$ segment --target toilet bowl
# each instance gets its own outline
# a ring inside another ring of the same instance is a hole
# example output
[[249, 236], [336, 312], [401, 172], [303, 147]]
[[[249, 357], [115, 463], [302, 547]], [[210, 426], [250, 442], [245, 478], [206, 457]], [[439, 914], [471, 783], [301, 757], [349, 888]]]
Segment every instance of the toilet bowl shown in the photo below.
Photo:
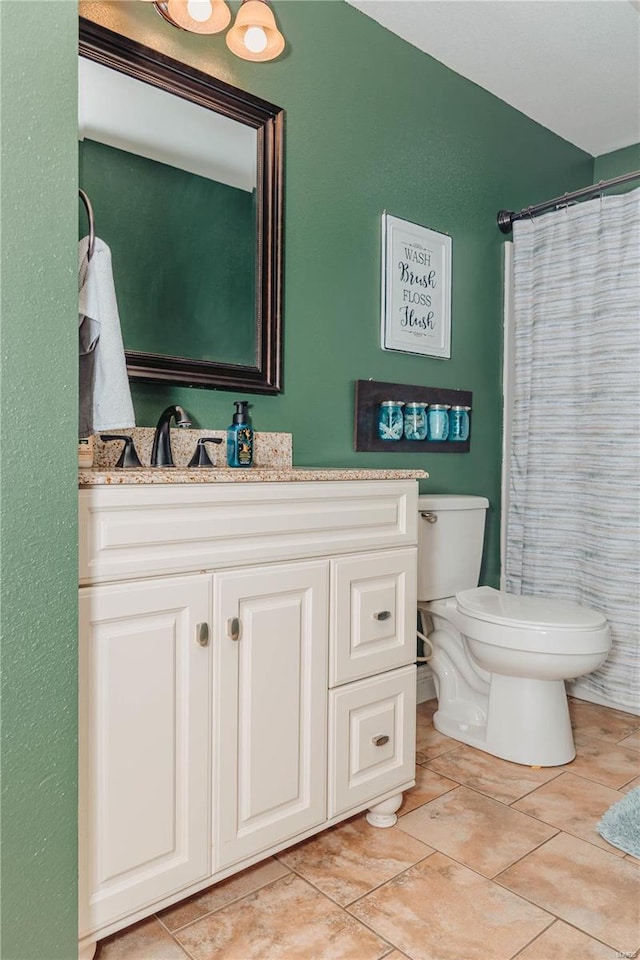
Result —
[[[418, 498], [421, 515], [418, 563], [418, 606], [426, 635], [433, 651], [429, 660], [439, 704], [433, 724], [439, 732], [506, 760], [533, 766], [553, 766], [571, 762], [575, 754], [564, 681], [590, 673], [602, 664], [610, 651], [610, 630], [604, 617], [597, 611], [570, 601], [507, 594], [489, 587], [476, 587], [480, 566], [485, 511], [488, 503], [484, 498], [432, 496]], [[453, 586], [453, 596], [442, 594]]]

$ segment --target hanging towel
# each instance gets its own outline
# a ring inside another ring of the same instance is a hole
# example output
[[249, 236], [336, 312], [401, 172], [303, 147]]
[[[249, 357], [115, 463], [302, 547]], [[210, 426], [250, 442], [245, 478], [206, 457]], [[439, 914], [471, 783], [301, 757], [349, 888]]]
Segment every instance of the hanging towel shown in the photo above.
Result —
[[92, 260], [87, 257], [89, 237], [84, 237], [79, 244], [79, 437], [86, 437], [93, 433], [136, 426], [127, 372], [112, 270], [110, 248], [96, 236]]

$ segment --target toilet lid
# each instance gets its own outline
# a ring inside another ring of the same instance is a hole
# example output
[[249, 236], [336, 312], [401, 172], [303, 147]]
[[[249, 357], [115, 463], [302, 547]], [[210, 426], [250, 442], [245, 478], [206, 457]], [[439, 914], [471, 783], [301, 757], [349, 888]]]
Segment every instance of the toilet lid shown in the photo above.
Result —
[[605, 617], [596, 610], [571, 602], [538, 597], [511, 595], [486, 586], [472, 589], [456, 593], [457, 608], [460, 612], [481, 620], [509, 626], [524, 626], [541, 629], [548, 628], [580, 630], [601, 629], [606, 623]]

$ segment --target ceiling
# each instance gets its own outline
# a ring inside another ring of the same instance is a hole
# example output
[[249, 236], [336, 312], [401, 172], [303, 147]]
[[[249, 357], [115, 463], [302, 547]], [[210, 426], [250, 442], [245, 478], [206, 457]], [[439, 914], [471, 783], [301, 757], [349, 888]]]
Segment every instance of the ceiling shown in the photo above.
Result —
[[347, 0], [351, 5], [424, 52], [490, 92], [566, 140], [595, 157], [640, 142], [640, 0]]
[[78, 85], [78, 128], [80, 140], [88, 139], [250, 192], [257, 187], [257, 134], [254, 128], [149, 84], [140, 82], [133, 77], [81, 56], [79, 60]]

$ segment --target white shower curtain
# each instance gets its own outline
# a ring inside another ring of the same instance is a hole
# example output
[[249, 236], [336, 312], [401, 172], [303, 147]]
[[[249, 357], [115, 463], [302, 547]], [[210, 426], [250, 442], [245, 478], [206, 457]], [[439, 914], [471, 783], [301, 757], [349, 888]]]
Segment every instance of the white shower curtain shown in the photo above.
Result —
[[507, 592], [571, 599], [601, 611], [609, 621], [614, 646], [603, 667], [569, 687], [575, 695], [640, 714], [640, 191], [597, 199], [514, 224], [513, 279], [514, 349], [512, 431], [505, 574]]

